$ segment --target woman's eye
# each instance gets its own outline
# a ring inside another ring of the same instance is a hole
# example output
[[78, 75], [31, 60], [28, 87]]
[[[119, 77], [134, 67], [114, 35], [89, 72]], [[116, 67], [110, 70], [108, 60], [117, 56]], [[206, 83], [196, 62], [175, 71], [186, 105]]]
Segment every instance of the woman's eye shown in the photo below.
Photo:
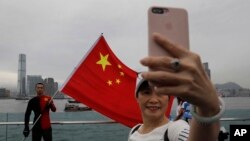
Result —
[[151, 94], [151, 90], [143, 90], [142, 93], [144, 95], [150, 95]]

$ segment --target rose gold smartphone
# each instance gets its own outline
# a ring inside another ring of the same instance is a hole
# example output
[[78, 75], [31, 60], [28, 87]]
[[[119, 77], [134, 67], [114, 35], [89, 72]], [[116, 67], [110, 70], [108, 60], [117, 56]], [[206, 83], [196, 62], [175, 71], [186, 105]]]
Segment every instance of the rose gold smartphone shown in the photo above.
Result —
[[187, 11], [184, 9], [177, 8], [163, 7], [150, 7], [148, 11], [148, 52], [149, 56], [158, 56], [167, 55], [167, 52], [162, 48], [155, 43], [152, 38], [152, 33], [157, 32], [167, 37], [172, 43], [177, 44], [183, 47], [188, 48], [189, 48], [189, 41], [188, 22], [188, 18]]

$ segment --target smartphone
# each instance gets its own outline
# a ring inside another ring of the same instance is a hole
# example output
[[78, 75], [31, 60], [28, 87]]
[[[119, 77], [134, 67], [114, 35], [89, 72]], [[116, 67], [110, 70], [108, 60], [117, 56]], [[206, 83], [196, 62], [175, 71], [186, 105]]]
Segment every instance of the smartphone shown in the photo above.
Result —
[[148, 11], [148, 52], [149, 56], [159, 56], [168, 55], [168, 53], [161, 47], [156, 44], [153, 39], [152, 36], [154, 32], [157, 32], [165, 36], [173, 43], [189, 49], [189, 42], [188, 21], [188, 15], [186, 10], [185, 9], [166, 7], [150, 7]]

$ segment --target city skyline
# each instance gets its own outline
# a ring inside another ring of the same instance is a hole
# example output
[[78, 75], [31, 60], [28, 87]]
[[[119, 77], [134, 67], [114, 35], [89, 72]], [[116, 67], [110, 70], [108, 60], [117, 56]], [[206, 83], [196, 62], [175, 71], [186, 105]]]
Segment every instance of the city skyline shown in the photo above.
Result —
[[[36, 83], [40, 83], [40, 82], [44, 83], [48, 83], [49, 79], [54, 79], [49, 81], [53, 81], [56, 85], [56, 89], [58, 89], [59, 86], [63, 84], [57, 84], [59, 83], [53, 80], [55, 79], [51, 77], [47, 77], [43, 79], [44, 78], [40, 75], [26, 75], [26, 73], [25, 74], [25, 80], [27, 81], [24, 81], [25, 85], [24, 84], [25, 90], [26, 91], [24, 91], [26, 95], [31, 96], [30, 92], [31, 90], [34, 95], [35, 91], [34, 87]], [[203, 65], [206, 72], [209, 77], [210, 79], [211, 77], [211, 71], [209, 67], [209, 62], [203, 62]], [[25, 65], [26, 63], [26, 55], [24, 54], [19, 54], [18, 67], [18, 68], [20, 67], [22, 68], [20, 64], [20, 62], [23, 62], [23, 55], [25, 58]], [[11, 87], [13, 88], [6, 86], [8, 87], [1, 87], [0, 85], [0, 88], [7, 88], [9, 91], [9, 89], [16, 91], [17, 91], [17, 94], [19, 94], [18, 89], [19, 87], [17, 82], [17, 89], [15, 90], [15, 88]], [[36, 81], [32, 80], [33, 82], [32, 86], [29, 85], [30, 79], [36, 79], [34, 80]], [[54, 92], [54, 91], [52, 92], [48, 92], [53, 94]], [[18, 73], [19, 71], [21, 69], [18, 69]], [[231, 82], [235, 83], [236, 82], [230, 81]], [[224, 82], [227, 83], [229, 82]], [[26, 72], [26, 68], [25, 71]], [[18, 82], [20, 81], [16, 81]]]
[[[58, 90], [58, 82], [54, 81], [54, 78], [50, 77], [45, 78], [43, 79], [41, 75], [26, 75], [26, 54], [22, 54], [24, 53], [18, 55], [18, 67], [17, 74], [18, 72], [16, 90], [14, 89], [16, 88], [0, 87], [3, 92], [6, 88], [6, 90], [11, 90], [11, 96], [22, 98], [22, 97], [35, 96], [36, 94], [36, 90], [35, 88], [37, 83], [43, 83], [45, 87], [45, 93], [48, 95], [53, 96]], [[12, 93], [16, 91], [16, 95]]]
[[188, 12], [189, 20], [190, 44], [190, 49], [194, 52], [200, 54], [203, 62], [209, 62], [209, 67], [211, 71], [211, 79], [215, 85], [230, 82], [234, 82], [245, 88], [250, 88], [249, 72], [250, 68], [249, 60], [250, 44], [248, 37], [250, 33], [248, 13], [250, 12], [249, 5], [250, 1], [224, 0], [218, 1], [214, 0], [206, 1], [191, 0], [187, 1], [138, 0], [130, 1], [118, 1], [110, 0], [104, 1], [98, 0], [69, 2], [64, 0], [60, 0], [51, 1], [47, 0], [34, 2], [29, 0], [18, 1], [14, 0], [12, 1], [0, 1], [0, 34], [0, 87], [10, 87], [15, 88], [17, 84], [17, 66], [18, 54], [23, 53], [28, 56], [27, 65], [27, 74], [34, 75], [38, 74], [46, 77], [52, 77], [58, 82], [60, 87], [64, 83], [74, 69], [91, 47], [100, 35], [102, 33], [113, 51], [122, 62], [132, 69], [138, 71], [147, 70], [139, 64], [139, 60], [147, 55], [147, 10], [150, 6], [154, 5], [185, 8]]

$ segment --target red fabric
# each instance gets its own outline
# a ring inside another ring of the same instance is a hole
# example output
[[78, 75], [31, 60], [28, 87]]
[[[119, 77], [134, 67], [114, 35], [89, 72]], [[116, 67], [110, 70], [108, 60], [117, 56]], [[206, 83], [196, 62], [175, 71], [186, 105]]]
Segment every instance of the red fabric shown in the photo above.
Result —
[[[90, 107], [96, 111], [112, 119], [129, 127], [132, 127], [137, 124], [142, 122], [141, 113], [138, 105], [135, 99], [135, 87], [136, 83], [137, 73], [126, 66], [118, 59], [109, 47], [103, 36], [101, 36], [85, 58], [84, 58], [70, 78], [65, 84], [61, 90], [64, 93], [70, 96], [84, 104]], [[104, 61], [100, 61], [102, 57]]]
[[[41, 118], [40, 120], [41, 124], [41, 128], [43, 129], [47, 129], [51, 127], [50, 119], [49, 114], [49, 110], [50, 110], [49, 108], [45, 109], [46, 105], [47, 105], [51, 98], [50, 96], [43, 95], [39, 97], [40, 99], [40, 108], [42, 112]], [[54, 106], [52, 106], [53, 111], [55, 111], [55, 107], [53, 103], [54, 102], [50, 103]]]
[[168, 118], [171, 112], [172, 107], [174, 99], [174, 96], [170, 96], [170, 98], [166, 112], [166, 115]]

